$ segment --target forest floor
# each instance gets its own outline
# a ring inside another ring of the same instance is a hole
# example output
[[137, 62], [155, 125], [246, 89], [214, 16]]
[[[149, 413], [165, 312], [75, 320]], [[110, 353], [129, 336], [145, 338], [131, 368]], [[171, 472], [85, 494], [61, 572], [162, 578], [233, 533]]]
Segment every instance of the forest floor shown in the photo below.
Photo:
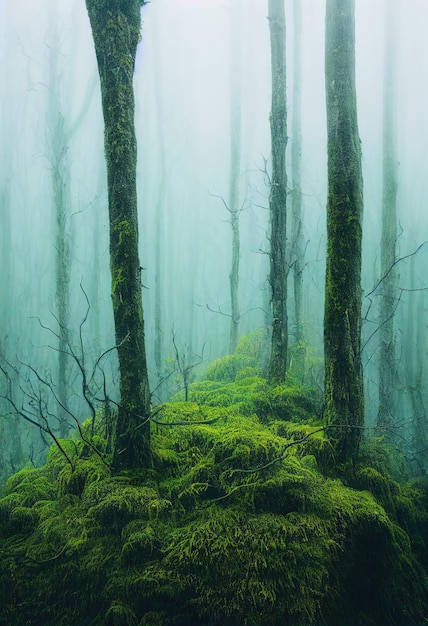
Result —
[[[244, 350], [209, 365], [204, 381], [191, 384], [188, 403], [179, 396], [156, 408], [152, 426], [153, 468], [115, 474], [109, 467], [102, 412], [98, 416], [91, 446], [78, 435], [61, 441], [69, 460], [53, 445], [42, 468], [25, 468], [10, 478], [0, 504], [0, 624], [54, 626], [171, 626], [277, 626], [383, 626], [428, 624], [428, 483], [426, 479], [403, 480], [402, 459], [378, 439], [365, 439], [358, 456], [345, 467], [335, 467], [334, 451], [322, 421], [320, 392], [291, 382], [272, 389], [260, 375], [255, 357]], [[89, 420], [82, 426], [85, 440], [93, 427]]]

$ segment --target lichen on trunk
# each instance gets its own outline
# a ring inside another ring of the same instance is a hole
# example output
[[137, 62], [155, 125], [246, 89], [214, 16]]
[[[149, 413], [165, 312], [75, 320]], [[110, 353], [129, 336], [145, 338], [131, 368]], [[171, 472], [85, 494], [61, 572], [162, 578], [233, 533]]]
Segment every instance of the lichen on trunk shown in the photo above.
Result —
[[328, 145], [327, 256], [324, 333], [325, 369], [325, 409], [328, 422], [335, 427], [332, 431], [339, 463], [345, 463], [358, 449], [364, 417], [363, 385], [361, 359], [361, 252], [363, 197], [363, 187], [361, 165], [361, 146], [358, 132], [355, 81], [355, 11], [354, 0], [328, 0], [326, 7], [326, 48], [325, 63]]
[[105, 130], [105, 149], [107, 168], [110, 235], [110, 260], [112, 280], [112, 297], [120, 376], [120, 405], [117, 422], [114, 456], [115, 469], [142, 467], [150, 466], [150, 424], [148, 420], [150, 408], [150, 397], [145, 349], [141, 272], [138, 249], [138, 227], [136, 177], [137, 149], [134, 122], [134, 106], [133, 75], [136, 51], [140, 36], [141, 21], [139, 0], [85, 0], [91, 24], [99, 70]]
[[270, 119], [272, 158], [272, 170], [269, 201], [271, 228], [270, 239], [270, 268], [269, 281], [271, 289], [272, 323], [271, 354], [268, 366], [268, 378], [271, 383], [279, 383], [284, 381], [287, 365], [288, 332], [287, 321], [287, 284], [288, 266], [286, 256], [286, 188], [287, 180], [286, 176], [285, 157], [287, 142], [286, 76], [285, 51], [285, 17], [284, 0], [269, 0], [269, 21], [271, 50], [272, 98]]

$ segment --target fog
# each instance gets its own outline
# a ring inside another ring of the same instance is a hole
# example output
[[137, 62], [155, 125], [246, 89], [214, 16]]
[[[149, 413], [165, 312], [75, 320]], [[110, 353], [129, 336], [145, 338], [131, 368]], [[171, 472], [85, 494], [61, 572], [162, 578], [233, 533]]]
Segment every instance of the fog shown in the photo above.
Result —
[[[154, 403], [166, 399], [181, 386], [174, 371], [177, 352], [199, 377], [210, 360], [228, 353], [231, 306], [229, 288], [232, 237], [228, 209], [231, 121], [231, 85], [239, 84], [241, 132], [239, 191], [241, 254], [239, 293], [240, 336], [264, 327], [268, 314], [268, 209], [270, 153], [270, 50], [266, 0], [154, 0], [142, 8], [143, 25], [135, 72], [140, 237], [146, 343]], [[1, 311], [0, 344], [3, 357], [20, 371], [29, 364], [48, 380], [58, 381], [57, 257], [60, 226], [68, 256], [69, 277], [67, 326], [71, 342], [91, 362], [115, 345], [110, 290], [106, 177], [103, 150], [103, 123], [95, 54], [84, 0], [0, 0], [1, 133], [0, 162]], [[423, 408], [428, 397], [424, 374], [427, 366], [426, 319], [428, 279], [426, 275], [428, 228], [427, 201], [428, 89], [425, 78], [428, 61], [428, 6], [425, 0], [401, 1], [395, 39], [396, 123], [398, 174], [397, 308], [395, 318], [399, 403], [396, 418], [404, 424], [414, 418], [410, 393], [417, 386]], [[356, 63], [359, 128], [362, 145], [365, 201], [363, 255], [363, 332], [367, 425], [373, 425], [377, 414], [378, 307], [375, 287], [380, 279], [384, 47], [386, 12], [391, 0], [356, 0]], [[327, 170], [324, 80], [324, 0], [301, 0], [302, 16], [302, 188], [305, 252], [303, 316], [306, 342], [313, 364], [305, 382], [321, 386]], [[27, 461], [40, 462], [47, 447], [35, 427], [13, 417], [5, 403], [0, 428], [0, 474], [6, 474]], [[289, 143], [290, 149], [293, 81], [293, 1], [286, 0]], [[88, 416], [88, 407], [82, 402], [78, 372], [70, 364], [67, 374], [70, 410], [81, 421]], [[112, 350], [103, 362], [109, 393], [114, 395], [117, 383], [115, 356]], [[56, 214], [55, 185], [61, 189], [62, 227]], [[408, 371], [418, 343], [419, 355], [414, 374]], [[292, 293], [290, 289], [290, 330], [292, 343]], [[160, 361], [156, 362], [156, 343], [160, 340]]]

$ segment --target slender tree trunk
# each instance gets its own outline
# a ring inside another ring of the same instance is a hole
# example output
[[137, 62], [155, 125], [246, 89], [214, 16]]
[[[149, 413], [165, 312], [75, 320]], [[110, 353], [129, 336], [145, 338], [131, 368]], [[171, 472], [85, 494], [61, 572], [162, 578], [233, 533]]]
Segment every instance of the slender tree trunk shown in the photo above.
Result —
[[154, 343], [154, 357], [158, 381], [161, 381], [164, 362], [164, 353], [163, 338], [164, 334], [163, 323], [162, 294], [163, 263], [162, 244], [162, 227], [163, 223], [165, 187], [166, 184], [165, 175], [164, 152], [162, 147], [163, 143], [163, 131], [159, 129], [159, 146], [162, 152], [161, 161], [161, 183], [159, 187], [156, 206], [155, 229], [155, 261], [154, 310], [155, 340]]
[[397, 303], [397, 270], [394, 266], [396, 258], [397, 226], [397, 161], [395, 139], [395, 112], [396, 100], [395, 96], [396, 42], [395, 38], [398, 14], [398, 0], [390, 0], [386, 14], [385, 47], [383, 137], [383, 190], [382, 213], [381, 262], [381, 276], [385, 277], [381, 285], [379, 322], [380, 326], [379, 375], [379, 403], [377, 419], [378, 426], [387, 428], [385, 434], [389, 439], [393, 439], [393, 428], [395, 420], [397, 378], [394, 331], [394, 314]]
[[164, 112], [162, 92], [162, 82], [161, 78], [163, 74], [162, 52], [164, 47], [164, 43], [161, 38], [161, 31], [159, 27], [158, 20], [154, 20], [153, 25], [155, 38], [157, 42], [155, 58], [155, 74], [153, 86], [156, 106], [158, 152], [159, 182], [156, 194], [155, 227], [155, 266], [154, 289], [154, 325], [155, 329], [154, 350], [154, 356], [157, 378], [160, 383], [162, 379], [164, 366], [164, 329], [162, 288], [163, 284], [164, 266], [163, 241], [164, 207], [167, 184], [166, 162], [165, 157]]
[[85, 0], [91, 24], [99, 70], [105, 129], [105, 148], [107, 168], [110, 233], [110, 254], [113, 310], [120, 371], [120, 407], [118, 416], [114, 454], [115, 469], [146, 467], [151, 464], [150, 445], [150, 425], [149, 421], [150, 397], [146, 359], [142, 302], [141, 268], [138, 253], [138, 226], [136, 180], [136, 165], [137, 151], [134, 122], [133, 70], [141, 23], [139, 0]]
[[295, 338], [296, 345], [294, 358], [295, 362], [294, 369], [302, 382], [304, 377], [305, 353], [302, 314], [304, 253], [301, 178], [301, 157], [302, 145], [301, 122], [301, 80], [302, 70], [301, 37], [302, 21], [301, 0], [294, 0], [293, 9], [293, 82], [292, 115], [291, 169], [292, 173], [292, 192], [291, 196], [292, 206], [293, 275]]
[[328, 423], [339, 428], [332, 430], [332, 437], [335, 441], [338, 463], [343, 463], [357, 452], [364, 420], [363, 384], [361, 358], [361, 247], [362, 233], [363, 187], [361, 164], [361, 149], [358, 131], [355, 83], [355, 0], [326, 0], [326, 41], [325, 64], [328, 147], [327, 257], [324, 332], [325, 370], [325, 407]]
[[272, 325], [271, 353], [268, 368], [268, 378], [271, 383], [279, 383], [284, 381], [287, 367], [287, 281], [288, 267], [286, 257], [286, 174], [285, 157], [287, 142], [286, 77], [285, 50], [285, 17], [284, 0], [268, 0], [268, 15], [270, 32], [272, 85], [272, 98], [270, 120], [272, 155], [272, 172], [269, 202], [271, 227], [270, 244], [270, 269], [269, 280], [271, 289]]
[[426, 400], [424, 391], [425, 369], [424, 365], [426, 350], [426, 320], [424, 308], [425, 293], [419, 290], [415, 276], [415, 259], [413, 255], [410, 259], [410, 291], [407, 295], [408, 299], [407, 317], [404, 329], [404, 373], [405, 385], [410, 398], [412, 411], [412, 426], [408, 434], [412, 440], [411, 452], [414, 456], [416, 464], [415, 470], [417, 474], [426, 473], [428, 454], [427, 418], [425, 406]]
[[232, 14], [231, 23], [231, 33], [230, 52], [231, 56], [230, 73], [231, 108], [230, 123], [230, 161], [229, 184], [229, 204], [230, 220], [232, 231], [232, 265], [229, 277], [231, 301], [231, 319], [229, 345], [229, 353], [234, 353], [238, 341], [239, 331], [240, 313], [238, 296], [239, 282], [240, 247], [240, 231], [239, 218], [240, 214], [239, 199], [239, 183], [241, 159], [241, 81], [240, 77], [241, 69], [240, 65], [241, 55], [241, 24], [240, 4], [239, 0], [234, 0], [231, 10]]
[[[49, 118], [57, 121], [51, 131], [51, 159], [55, 229], [55, 291], [56, 313], [59, 327], [58, 334], [58, 396], [62, 406], [68, 407], [68, 372], [69, 312], [70, 290], [70, 269], [71, 259], [70, 251], [69, 212], [70, 204], [68, 190], [67, 174], [68, 170], [67, 145], [64, 125], [65, 121], [61, 112], [57, 109], [55, 114]], [[60, 437], [66, 437], [70, 428], [67, 421], [67, 413], [64, 411], [58, 415], [60, 423]], [[55, 97], [50, 94], [49, 98]]]
[[[0, 317], [0, 352], [4, 354], [11, 329], [11, 312], [13, 309], [14, 298], [12, 282], [12, 233], [10, 215], [10, 181], [2, 176], [0, 191], [0, 250], [1, 290], [3, 302], [8, 304], [2, 306]], [[5, 154], [7, 150], [1, 151]], [[6, 156], [4, 162], [7, 163]]]
[[416, 347], [416, 374], [413, 388], [411, 389], [414, 420], [414, 431], [413, 431], [415, 443], [414, 448], [414, 452], [420, 473], [428, 474], [428, 431], [427, 427], [428, 423], [426, 412], [426, 404], [424, 391], [426, 378], [425, 369], [425, 356], [427, 351], [426, 328], [426, 321], [424, 307], [424, 295], [421, 291], [418, 295], [417, 320]]
[[[69, 325], [71, 258], [71, 236], [69, 220], [71, 202], [70, 198], [69, 181], [68, 137], [61, 99], [60, 70], [58, 62], [58, 51], [61, 47], [57, 21], [54, 14], [52, 22], [52, 40], [51, 53], [49, 59], [49, 85], [47, 97], [48, 123], [47, 157], [50, 164], [51, 173], [54, 222], [55, 260], [55, 312], [58, 324], [58, 396], [62, 406], [67, 408], [68, 404], [69, 371], [68, 362]], [[67, 436], [69, 429], [67, 421], [68, 416], [66, 410], [60, 409], [57, 417], [59, 421], [59, 433], [61, 437]]]

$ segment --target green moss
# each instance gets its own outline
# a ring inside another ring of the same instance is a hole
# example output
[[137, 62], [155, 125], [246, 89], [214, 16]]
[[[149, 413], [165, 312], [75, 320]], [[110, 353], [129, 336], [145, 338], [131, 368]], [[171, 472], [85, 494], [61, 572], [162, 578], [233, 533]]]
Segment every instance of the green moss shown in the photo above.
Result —
[[102, 527], [107, 527], [117, 530], [121, 529], [133, 519], [156, 519], [168, 510], [170, 506], [169, 500], [159, 498], [159, 494], [153, 489], [146, 487], [125, 486], [109, 481], [100, 481], [100, 483], [92, 484], [86, 494], [85, 503], [88, 508], [88, 515]]
[[294, 422], [319, 423], [319, 418], [321, 411], [320, 393], [313, 389], [307, 389], [297, 386], [281, 385], [272, 389], [268, 389], [264, 394], [255, 395], [253, 399], [254, 407], [255, 411], [262, 421], [266, 421], [270, 419], [281, 419], [286, 421], [293, 420]]
[[1, 527], [3, 536], [8, 537], [18, 534], [23, 534], [30, 533], [37, 526], [38, 518], [37, 511], [32, 507], [20, 506], [20, 498], [13, 498], [11, 497], [19, 494], [12, 494], [0, 501], [0, 513]]
[[[278, 623], [278, 615], [297, 615], [311, 621], [316, 614], [327, 573], [325, 563], [333, 546], [328, 540], [323, 524], [310, 517], [297, 517], [288, 519], [270, 514], [250, 516], [231, 510], [217, 508], [201, 515], [200, 519], [175, 533], [167, 550], [164, 566], [173, 568], [184, 578], [190, 596], [194, 596], [193, 602], [200, 616], [224, 624]], [[304, 553], [311, 553], [311, 547], [320, 537], [319, 550], [312, 553], [312, 560], [307, 559]]]
[[151, 523], [145, 523], [140, 520], [136, 520], [129, 524], [123, 529], [122, 534], [123, 545], [121, 553], [121, 557], [124, 563], [129, 566], [136, 566], [159, 557], [160, 553], [161, 542], [159, 528], [159, 524], [155, 525]]
[[369, 467], [364, 467], [356, 471], [354, 484], [360, 489], [370, 491], [376, 499], [395, 520], [396, 515], [394, 495], [395, 497], [399, 491], [399, 485], [389, 477], [380, 473], [376, 469]]
[[101, 480], [111, 475], [109, 468], [103, 460], [94, 453], [92, 456], [86, 459], [81, 459], [77, 460], [73, 468], [68, 464], [63, 467], [59, 473], [58, 478], [58, 482], [61, 493], [67, 493], [75, 495], [81, 495], [87, 485]]
[[209, 365], [205, 373], [205, 378], [209, 380], [225, 382], [230, 382], [241, 379], [248, 376], [250, 374], [254, 375], [261, 372], [255, 357], [239, 354], [231, 354], [215, 360]]
[[82, 614], [90, 625], [121, 624], [176, 626], [183, 624], [209, 624], [213, 626], [392, 626], [408, 626], [420, 623], [428, 611], [427, 559], [428, 513], [428, 486], [423, 482], [401, 485], [379, 466], [363, 465], [368, 456], [362, 456], [347, 484], [322, 474], [324, 459], [332, 449], [326, 433], [311, 423], [281, 419], [274, 408], [300, 402], [305, 411], [307, 392], [281, 386], [269, 393], [262, 379], [242, 380], [229, 387], [230, 400], [259, 385], [271, 404], [264, 424], [251, 408], [254, 399], [222, 406], [191, 403], [171, 403], [161, 406], [154, 418], [166, 425], [152, 424], [152, 439], [155, 470], [129, 470], [113, 476], [97, 454], [81, 456], [84, 445], [77, 441], [66, 445], [74, 452], [73, 467], [53, 449], [49, 452], [47, 466], [38, 470], [25, 470], [9, 480], [9, 494], [0, 500], [0, 592], [5, 600], [0, 609], [0, 623], [80, 626]]
[[20, 495], [20, 502], [22, 506], [31, 506], [41, 500], [48, 500], [53, 498], [58, 494], [55, 486], [46, 476], [43, 469], [23, 469], [8, 479], [7, 484], [7, 490]]
[[106, 626], [138, 626], [138, 621], [136, 616], [132, 609], [127, 605], [118, 600], [114, 600], [111, 604], [109, 608], [106, 613], [104, 622]]
[[[246, 378], [238, 378], [236, 382], [214, 381], [206, 380], [201, 382], [193, 383], [189, 386], [189, 400], [200, 405], [205, 405], [215, 407], [229, 407], [235, 405], [241, 405], [244, 411], [249, 412], [253, 412], [252, 398], [261, 393], [268, 393], [269, 389], [267, 382], [263, 379], [257, 376], [253, 376]], [[180, 401], [182, 393], [172, 399]]]

